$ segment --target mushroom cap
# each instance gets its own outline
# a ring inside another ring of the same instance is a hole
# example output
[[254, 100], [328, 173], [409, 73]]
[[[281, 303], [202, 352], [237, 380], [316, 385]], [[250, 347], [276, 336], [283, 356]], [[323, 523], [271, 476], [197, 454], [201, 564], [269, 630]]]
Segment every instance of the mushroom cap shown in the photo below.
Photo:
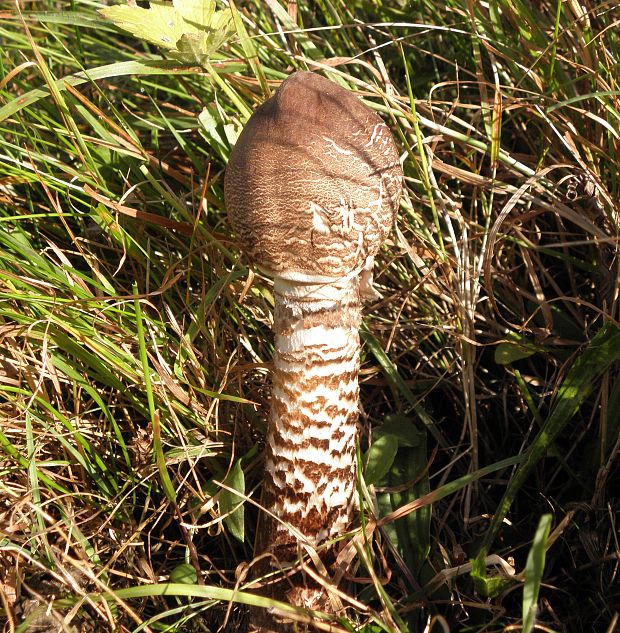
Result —
[[229, 218], [240, 245], [251, 261], [268, 274], [286, 279], [310, 282], [323, 282], [353, 274], [375, 255], [392, 226], [398, 206], [402, 187], [402, 170], [397, 149], [389, 129], [378, 115], [367, 107], [352, 93], [329, 80], [311, 72], [298, 72], [287, 78], [273, 96], [255, 110], [242, 132], [231, 154], [225, 176], [225, 197]]

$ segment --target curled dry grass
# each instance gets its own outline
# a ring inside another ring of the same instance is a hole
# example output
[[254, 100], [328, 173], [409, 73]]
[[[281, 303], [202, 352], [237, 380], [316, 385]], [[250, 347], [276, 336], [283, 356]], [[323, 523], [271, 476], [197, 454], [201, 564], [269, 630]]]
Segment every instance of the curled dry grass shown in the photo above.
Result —
[[[376, 277], [382, 299], [366, 311], [362, 381], [364, 433], [361, 454], [370, 462], [361, 492], [371, 544], [358, 532], [342, 552], [355, 563], [339, 630], [512, 630], [521, 624], [526, 560], [541, 514], [553, 514], [537, 620], [549, 630], [611, 631], [618, 618], [616, 527], [619, 431], [617, 233], [619, 152], [618, 11], [612, 3], [417, 3], [291, 4], [292, 18], [276, 2], [239, 4], [243, 31], [214, 57], [208, 70], [181, 67], [101, 21], [94, 2], [59, 3], [42, 0], [0, 10], [0, 127], [0, 593], [7, 629], [25, 631], [36, 621], [50, 630], [243, 630], [247, 603], [245, 562], [251, 557], [269, 362], [271, 297], [267, 279], [251, 277], [231, 238], [223, 204], [222, 175], [230, 148], [249, 112], [293, 69], [317, 69], [358, 92], [389, 120], [402, 149], [407, 190], [396, 230], [382, 254]], [[482, 570], [469, 562], [483, 549]]]

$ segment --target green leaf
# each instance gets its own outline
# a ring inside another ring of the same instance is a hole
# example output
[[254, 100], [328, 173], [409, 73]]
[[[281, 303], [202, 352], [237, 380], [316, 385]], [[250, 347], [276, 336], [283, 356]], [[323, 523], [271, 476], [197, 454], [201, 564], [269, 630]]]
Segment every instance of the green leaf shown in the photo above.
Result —
[[[407, 506], [430, 492], [427, 465], [426, 431], [417, 428], [415, 422], [408, 416], [397, 414], [387, 416], [383, 425], [374, 432], [374, 441], [368, 453], [368, 466], [365, 478], [367, 483], [385, 482], [389, 489], [377, 492], [377, 501], [379, 509], [379, 516], [384, 517], [401, 507]], [[408, 567], [414, 574], [418, 574], [428, 555], [430, 534], [431, 503], [429, 503], [384, 526], [385, 533]]]
[[198, 29], [212, 24], [212, 20], [215, 13], [215, 0], [173, 0], [173, 5], [176, 10], [186, 22]]
[[175, 567], [170, 574], [169, 581], [172, 583], [191, 584], [190, 585], [196, 584], [197, 580], [197, 573], [195, 568], [190, 563], [184, 563]]
[[208, 59], [229, 37], [229, 32], [223, 28], [215, 28], [211, 30], [192, 33], [184, 33], [177, 43], [177, 51], [174, 56], [181, 60], [190, 62], [204, 64]]
[[217, 119], [215, 113], [218, 111], [212, 107], [205, 107], [198, 116], [198, 120], [201, 125], [201, 130], [210, 144], [218, 147], [220, 151], [228, 153], [230, 144], [225, 137], [224, 123]]
[[[392, 492], [388, 493], [393, 510], [421, 498], [430, 493], [430, 487], [427, 464], [428, 457], [427, 452], [426, 431], [416, 429], [411, 419], [401, 416], [401, 430], [408, 430], [415, 441], [400, 446], [389, 475], [388, 484]], [[430, 524], [433, 506], [429, 503], [393, 522], [394, 532], [392, 537], [399, 553], [413, 573], [418, 575], [430, 552]]]
[[[243, 543], [244, 541], [244, 498], [223, 487], [220, 492], [219, 505], [221, 514], [225, 515], [224, 522], [230, 533], [238, 540]], [[237, 460], [229, 472], [223, 483], [228, 487], [243, 494], [245, 493], [245, 483], [244, 474], [241, 465], [241, 460]]]
[[186, 23], [186, 31], [177, 43], [178, 56], [202, 63], [206, 62], [209, 56], [219, 48], [234, 32], [231, 13], [224, 11], [215, 11], [215, 2], [207, 0], [174, 0], [174, 4]]
[[558, 391], [550, 413], [536, 437], [526, 452], [523, 461], [511, 479], [491, 522], [483, 543], [481, 553], [485, 554], [495, 537], [519, 490], [532, 470], [555, 439], [577, 412], [590, 392], [593, 386], [598, 385], [600, 377], [612, 364], [620, 359], [620, 329], [612, 323], [606, 323], [594, 337], [589, 345], [570, 367], [563, 382]]
[[205, 58], [208, 58], [206, 38], [206, 33], [184, 33], [177, 42], [175, 57], [176, 57], [184, 61], [193, 61], [191, 60], [201, 61]]
[[176, 50], [178, 41], [188, 29], [181, 13], [174, 6], [151, 1], [149, 9], [124, 5], [118, 5], [98, 10], [102, 15], [121, 28], [129, 32], [133, 35], [168, 50]]
[[396, 437], [390, 434], [384, 434], [374, 441], [369, 450], [367, 456], [367, 464], [365, 474], [365, 480], [368, 485], [374, 484], [384, 478], [391, 468], [398, 449], [398, 441]]
[[523, 619], [523, 624], [522, 633], [530, 633], [535, 623], [539, 591], [545, 564], [546, 550], [546, 545], [550, 530], [552, 519], [551, 514], [546, 514], [541, 517], [533, 540], [532, 546], [528, 554], [525, 570], [525, 580], [523, 594], [523, 603], [522, 607]]
[[154, 44], [168, 51], [175, 57], [185, 62], [204, 64], [208, 59], [232, 34], [232, 21], [230, 13], [223, 11], [215, 11], [215, 0], [173, 0], [172, 4], [161, 2], [150, 2], [150, 9], [121, 5], [101, 9], [100, 13], [121, 28], [144, 40]]
[[399, 447], [406, 447], [413, 448], [419, 446], [424, 436], [420, 432], [411, 418], [407, 416], [399, 414], [390, 414], [385, 416], [384, 424], [380, 428], [375, 431], [376, 436], [385, 435], [393, 435], [398, 441]]
[[502, 342], [495, 347], [494, 359], [497, 364], [504, 365], [508, 365], [516, 361], [530, 357], [538, 351], [536, 346], [527, 342], [514, 343], [510, 342]]
[[477, 592], [483, 596], [489, 598], [493, 598], [499, 595], [511, 585], [514, 581], [502, 576], [489, 576], [487, 572], [486, 559], [486, 552], [481, 551], [472, 562], [471, 576]]

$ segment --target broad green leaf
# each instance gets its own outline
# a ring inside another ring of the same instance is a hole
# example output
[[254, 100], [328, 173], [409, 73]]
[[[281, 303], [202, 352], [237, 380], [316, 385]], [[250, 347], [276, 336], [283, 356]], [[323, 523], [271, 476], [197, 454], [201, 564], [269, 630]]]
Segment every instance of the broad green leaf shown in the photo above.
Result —
[[167, 50], [175, 57], [185, 62], [204, 64], [212, 53], [216, 51], [232, 34], [232, 15], [226, 11], [215, 11], [215, 0], [173, 0], [172, 4], [161, 2], [151, 2], [149, 9], [122, 5], [101, 9], [100, 13], [121, 28], [144, 40], [157, 45]]
[[205, 107], [198, 116], [198, 120], [202, 127], [202, 131], [211, 145], [215, 145], [224, 150], [228, 148], [228, 144], [224, 139], [218, 127], [223, 126], [221, 122], [217, 120], [214, 114], [215, 108], [211, 108]]
[[184, 18], [174, 6], [167, 4], [152, 2], [149, 9], [124, 5], [119, 5], [100, 9], [100, 13], [121, 28], [129, 32], [135, 36], [169, 50], [176, 50], [178, 40], [189, 30]]
[[[244, 512], [243, 497], [236, 494], [225, 488], [221, 488], [219, 502], [221, 515], [225, 515], [224, 522], [230, 533], [241, 542], [244, 543]], [[241, 460], [237, 460], [223, 482], [226, 486], [243, 494], [245, 493], [245, 483], [244, 474], [241, 465]]]
[[412, 419], [408, 416], [397, 414], [391, 414], [385, 416], [384, 424], [380, 428], [375, 431], [376, 435], [393, 435], [398, 441], [399, 447], [409, 447], [411, 448], [419, 446], [421, 442], [421, 434]]
[[372, 444], [367, 455], [367, 465], [365, 473], [365, 480], [368, 485], [374, 484], [381, 480], [388, 472], [391, 468], [398, 449], [398, 440], [392, 435], [386, 434], [379, 437]]
[[174, 8], [186, 22], [198, 29], [208, 26], [212, 26], [212, 20], [215, 13], [215, 0], [173, 0], [173, 4]]
[[[403, 415], [389, 415], [382, 426], [374, 432], [374, 441], [368, 453], [368, 466], [365, 477], [367, 484], [385, 482], [391, 491], [378, 492], [377, 499], [381, 518], [398, 509], [414, 502], [430, 492], [427, 468], [426, 431], [420, 431], [411, 418]], [[384, 526], [385, 532], [412, 573], [417, 574], [428, 555], [430, 534], [431, 504], [426, 504], [418, 509]]]
[[186, 33], [177, 41], [177, 51], [173, 54], [183, 61], [204, 64], [208, 59], [229, 37], [229, 32], [223, 28], [215, 28], [208, 31], [201, 31], [193, 33]]
[[533, 540], [532, 546], [528, 554], [525, 570], [525, 578], [523, 594], [523, 601], [522, 610], [523, 624], [522, 633], [530, 633], [533, 629], [536, 615], [538, 598], [543, 573], [545, 564], [546, 550], [546, 545], [550, 530], [552, 519], [551, 514], [546, 514], [541, 517]]
[[[186, 61], [203, 63], [232, 35], [232, 24], [231, 15], [227, 12], [222, 11], [214, 12], [214, 2], [208, 7], [209, 3], [205, 0], [186, 0], [182, 2], [177, 0], [174, 6], [181, 5], [179, 12], [183, 15], [186, 27], [185, 32], [177, 42], [177, 51], [176, 56]], [[187, 5], [191, 5], [194, 9], [190, 9]]]
[[197, 573], [193, 565], [186, 563], [182, 563], [174, 568], [170, 574], [169, 581], [172, 583], [191, 584], [190, 585], [196, 584], [197, 580]]
[[200, 62], [204, 59], [208, 58], [206, 38], [206, 33], [197, 32], [195, 33], [184, 33], [177, 42], [176, 50], [173, 55], [181, 60], [190, 62], [193, 60]]
[[495, 349], [494, 358], [495, 362], [501, 365], [508, 365], [516, 361], [530, 357], [538, 351], [536, 347], [530, 343], [523, 342], [519, 343], [505, 342], [501, 342]]
[[[393, 510], [419, 499], [430, 493], [430, 486], [427, 465], [426, 431], [420, 431], [417, 438], [417, 443], [413, 446], [400, 446], [389, 475], [388, 483], [393, 492], [389, 493]], [[392, 537], [400, 555], [414, 574], [419, 575], [423, 565], [427, 558], [430, 550], [430, 524], [433, 505], [429, 503], [399, 519], [393, 523], [395, 533]], [[415, 426], [410, 422], [408, 426], [415, 430]]]

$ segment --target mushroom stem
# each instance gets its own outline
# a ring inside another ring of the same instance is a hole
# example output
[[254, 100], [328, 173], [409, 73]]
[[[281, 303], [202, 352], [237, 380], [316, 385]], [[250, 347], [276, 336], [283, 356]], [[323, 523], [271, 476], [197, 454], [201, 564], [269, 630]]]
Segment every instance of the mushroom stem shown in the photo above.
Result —
[[[315, 546], [343, 534], [354, 519], [356, 480], [356, 445], [358, 416], [359, 328], [361, 317], [359, 277], [355, 276], [328, 283], [298, 283], [275, 277], [275, 313], [274, 317], [275, 347], [272, 400], [268, 426], [263, 505], [273, 514], [263, 516], [257, 539], [256, 552], [270, 551], [281, 564], [293, 563], [298, 556], [299, 532], [310, 546]], [[295, 604], [313, 609], [330, 610], [326, 592], [315, 583], [297, 574], [276, 594]], [[321, 557], [326, 566], [332, 557], [324, 552]]]
[[[225, 195], [228, 213], [239, 243], [251, 261], [275, 279], [275, 317], [276, 353], [274, 361], [272, 408], [268, 425], [263, 524], [259, 526], [255, 554], [260, 560], [256, 571], [269, 572], [275, 559], [285, 567], [298, 558], [298, 545], [325, 546], [319, 563], [329, 570], [335, 558], [328, 542], [344, 532], [353, 518], [355, 503], [359, 352], [360, 296], [372, 297], [372, 264], [395, 219], [402, 187], [402, 172], [397, 149], [387, 125], [353, 94], [325, 78], [307, 71], [291, 75], [271, 98], [258, 107], [247, 122], [231, 154], [225, 177]], [[297, 605], [334, 612], [323, 588], [300, 571], [262, 588], [261, 592]], [[253, 625], [263, 632], [291, 630], [260, 609], [253, 613]]]

